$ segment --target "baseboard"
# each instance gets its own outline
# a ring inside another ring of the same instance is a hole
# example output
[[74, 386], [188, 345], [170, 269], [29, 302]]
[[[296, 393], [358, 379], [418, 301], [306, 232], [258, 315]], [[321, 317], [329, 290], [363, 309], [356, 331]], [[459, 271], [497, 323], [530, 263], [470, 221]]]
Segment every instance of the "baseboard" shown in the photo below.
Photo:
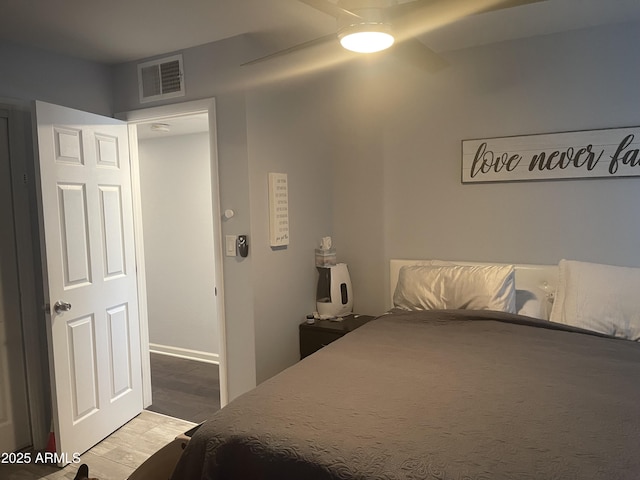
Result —
[[149, 343], [149, 352], [165, 355], [213, 364], [219, 365], [219, 355], [211, 353], [177, 347]]

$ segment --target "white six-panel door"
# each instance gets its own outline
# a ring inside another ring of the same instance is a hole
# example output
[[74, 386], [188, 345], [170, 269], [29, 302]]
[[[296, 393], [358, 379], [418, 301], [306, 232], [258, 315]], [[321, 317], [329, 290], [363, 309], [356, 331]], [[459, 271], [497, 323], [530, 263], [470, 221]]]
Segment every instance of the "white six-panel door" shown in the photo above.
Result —
[[36, 113], [41, 191], [41, 220], [44, 226], [45, 252], [45, 295], [48, 301], [47, 330], [52, 376], [53, 412], [58, 454], [69, 455], [84, 452], [142, 411], [142, 391], [139, 329], [127, 126], [125, 122], [36, 101]]

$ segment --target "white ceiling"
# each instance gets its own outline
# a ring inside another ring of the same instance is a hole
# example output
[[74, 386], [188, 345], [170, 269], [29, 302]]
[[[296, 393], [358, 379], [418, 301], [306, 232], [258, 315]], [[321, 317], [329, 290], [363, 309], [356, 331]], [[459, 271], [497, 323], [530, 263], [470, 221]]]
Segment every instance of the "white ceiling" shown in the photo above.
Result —
[[[246, 33], [275, 34], [281, 49], [335, 31], [335, 19], [295, 0], [0, 0], [0, 38], [95, 61], [111, 64], [140, 59], [211, 42]], [[441, 52], [514, 38], [526, 37], [606, 24], [640, 21], [640, 0], [547, 0], [542, 2], [468, 17], [424, 33], [420, 39], [437, 52]], [[452, 3], [470, 0], [447, 0]]]
[[[185, 115], [137, 124], [137, 131], [138, 139], [143, 140], [153, 139], [174, 136], [184, 135], [207, 132], [209, 131], [208, 114], [204, 113], [201, 114]], [[165, 129], [154, 129], [153, 126], [159, 124], [165, 126]]]

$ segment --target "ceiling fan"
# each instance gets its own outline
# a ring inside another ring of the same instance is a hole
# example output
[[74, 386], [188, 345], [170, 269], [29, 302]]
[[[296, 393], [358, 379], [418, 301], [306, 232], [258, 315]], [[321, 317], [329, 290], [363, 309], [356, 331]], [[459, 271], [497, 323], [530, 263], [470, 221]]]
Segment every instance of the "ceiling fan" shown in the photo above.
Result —
[[416, 0], [403, 2], [396, 0], [338, 0], [336, 4], [326, 0], [297, 0], [337, 19], [337, 31], [329, 34], [244, 63], [243, 66], [262, 62], [308, 48], [338, 40], [345, 49], [361, 53], [372, 53], [389, 48], [393, 54], [429, 71], [436, 71], [446, 66], [446, 61], [436, 53], [417, 39], [417, 35], [476, 13], [513, 7], [526, 4], [539, 2], [545, 0]]

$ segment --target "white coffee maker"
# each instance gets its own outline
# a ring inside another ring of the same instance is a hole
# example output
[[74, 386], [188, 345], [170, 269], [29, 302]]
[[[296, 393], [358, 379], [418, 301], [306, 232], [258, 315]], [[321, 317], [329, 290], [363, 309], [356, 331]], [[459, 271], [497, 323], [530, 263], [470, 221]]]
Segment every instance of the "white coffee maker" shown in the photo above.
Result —
[[316, 267], [319, 273], [316, 301], [317, 311], [320, 318], [327, 318], [342, 317], [347, 315], [352, 312], [353, 308], [352, 287], [348, 269], [346, 263], [339, 263], [335, 265]]

